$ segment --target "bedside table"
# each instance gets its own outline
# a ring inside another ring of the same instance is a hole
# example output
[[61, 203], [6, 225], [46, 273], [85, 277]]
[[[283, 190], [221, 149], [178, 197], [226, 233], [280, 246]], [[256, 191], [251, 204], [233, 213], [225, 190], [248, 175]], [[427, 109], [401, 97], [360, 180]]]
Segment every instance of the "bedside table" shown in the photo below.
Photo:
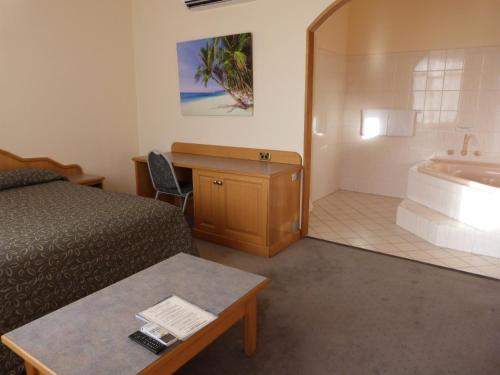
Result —
[[69, 182], [76, 184], [89, 186], [103, 189], [103, 182], [105, 178], [105, 177], [93, 175], [85, 174], [77, 174], [75, 175], [67, 176]]

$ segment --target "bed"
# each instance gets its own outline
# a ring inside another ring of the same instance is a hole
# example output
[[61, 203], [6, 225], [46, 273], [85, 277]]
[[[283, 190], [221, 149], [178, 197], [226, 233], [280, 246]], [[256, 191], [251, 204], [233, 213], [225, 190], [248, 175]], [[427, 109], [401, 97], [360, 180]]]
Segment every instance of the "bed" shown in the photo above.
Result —
[[[69, 182], [65, 176], [47, 169], [15, 168], [5, 168], [6, 163], [1, 164], [3, 153], [0, 157], [0, 335], [94, 292], [180, 252], [196, 254], [189, 228], [179, 208], [162, 202], [121, 193], [114, 193]], [[18, 374], [23, 372], [22, 361], [3, 346], [0, 346], [0, 374]], [[33, 165], [23, 164], [27, 168]]]

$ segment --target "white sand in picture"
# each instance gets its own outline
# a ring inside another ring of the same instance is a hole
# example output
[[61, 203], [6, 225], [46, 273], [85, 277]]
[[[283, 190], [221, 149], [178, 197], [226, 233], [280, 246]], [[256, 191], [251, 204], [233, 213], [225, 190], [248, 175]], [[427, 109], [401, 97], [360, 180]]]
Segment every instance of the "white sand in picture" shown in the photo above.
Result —
[[183, 115], [191, 116], [189, 115], [197, 116], [201, 115], [218, 116], [253, 116], [253, 108], [245, 109], [247, 110], [235, 106], [235, 101], [230, 95], [226, 94], [213, 97], [208, 97], [181, 103], [181, 110]]

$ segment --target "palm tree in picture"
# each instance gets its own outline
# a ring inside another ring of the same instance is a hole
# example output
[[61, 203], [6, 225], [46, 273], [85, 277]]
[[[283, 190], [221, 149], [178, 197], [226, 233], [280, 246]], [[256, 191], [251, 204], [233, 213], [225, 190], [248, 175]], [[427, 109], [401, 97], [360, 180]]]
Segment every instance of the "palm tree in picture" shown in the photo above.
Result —
[[211, 79], [224, 89], [236, 102], [236, 107], [247, 109], [253, 107], [253, 83], [252, 60], [252, 44], [251, 33], [234, 35], [219, 38], [214, 38], [200, 49], [199, 55], [200, 61], [195, 77], [196, 82], [201, 82], [206, 86]]
[[240, 95], [245, 102], [249, 105], [253, 102], [253, 92], [252, 51], [252, 43], [251, 34], [247, 33], [223, 37], [221, 41], [222, 46], [218, 52], [218, 60], [220, 61], [228, 86]]

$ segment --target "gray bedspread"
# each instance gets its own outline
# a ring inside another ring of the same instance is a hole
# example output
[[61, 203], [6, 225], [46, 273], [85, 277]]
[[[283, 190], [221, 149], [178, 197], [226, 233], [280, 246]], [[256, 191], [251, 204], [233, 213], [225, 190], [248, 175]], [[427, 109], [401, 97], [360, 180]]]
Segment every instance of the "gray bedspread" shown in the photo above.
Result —
[[[179, 252], [196, 254], [189, 229], [180, 210], [176, 207], [162, 202], [125, 194], [105, 192], [99, 189], [75, 185], [65, 181], [55, 181], [0, 191], [0, 335], [7, 332], [150, 266]], [[22, 370], [21, 360], [5, 347], [0, 345], [0, 374], [19, 374]]]

